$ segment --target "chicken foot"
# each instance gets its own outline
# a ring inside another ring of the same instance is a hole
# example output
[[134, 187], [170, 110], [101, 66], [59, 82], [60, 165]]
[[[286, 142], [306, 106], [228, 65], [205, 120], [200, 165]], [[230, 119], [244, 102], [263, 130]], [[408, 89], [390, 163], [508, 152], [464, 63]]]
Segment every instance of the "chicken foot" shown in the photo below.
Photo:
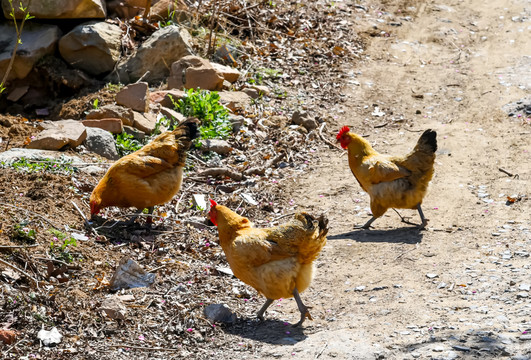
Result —
[[258, 310], [257, 317], [260, 319], [258, 320], [264, 321], [264, 319], [263, 315], [268, 307], [272, 304], [274, 300], [272, 299], [267, 298], [265, 303], [259, 311]]
[[296, 287], [295, 287], [293, 291], [293, 295], [297, 303], [298, 308], [301, 313], [301, 317], [299, 322], [298, 323], [293, 325], [293, 327], [297, 327], [301, 325], [305, 320], [307, 318], [310, 320], [314, 320], [309, 312], [310, 307], [305, 306], [302, 301], [300, 297], [299, 293]]
[[371, 225], [376, 219], [373, 215], [370, 220], [366, 222], [363, 226], [356, 225], [355, 228], [362, 229], [360, 228], [365, 229], [369, 229]]
[[[417, 203], [416, 209], [418, 210], [421, 220], [421, 225], [419, 225], [419, 229], [424, 229], [428, 222], [428, 219], [426, 219], [421, 208], [420, 202], [418, 205]], [[407, 220], [410, 217], [403, 217], [397, 210], [393, 208], [394, 211], [398, 214], [401, 219], [401, 221], [407, 224], [414, 225], [418, 225]]]

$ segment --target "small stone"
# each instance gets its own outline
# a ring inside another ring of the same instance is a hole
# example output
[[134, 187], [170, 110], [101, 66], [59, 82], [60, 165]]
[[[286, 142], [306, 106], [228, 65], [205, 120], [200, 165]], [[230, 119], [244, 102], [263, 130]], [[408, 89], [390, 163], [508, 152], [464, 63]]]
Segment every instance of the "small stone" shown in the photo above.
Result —
[[137, 129], [147, 134], [151, 134], [155, 128], [156, 124], [156, 118], [153, 114], [147, 113], [143, 114], [135, 111], [134, 114], [134, 122], [133, 126]]
[[143, 112], [147, 112], [149, 109], [150, 98], [149, 93], [149, 88], [147, 82], [140, 82], [138, 83], [130, 84], [117, 93], [115, 99], [117, 104], [121, 105], [136, 111]]
[[452, 348], [458, 351], [469, 352], [471, 349], [468, 347], [459, 345], [456, 345], [452, 346]]
[[112, 297], [105, 299], [100, 308], [100, 311], [105, 315], [111, 319], [117, 319], [124, 320], [126, 313], [126, 308], [119, 297], [113, 295]]
[[117, 118], [105, 118], [103, 119], [87, 119], [82, 121], [83, 125], [87, 127], [98, 128], [105, 130], [114, 134], [119, 134], [123, 132], [123, 124], [121, 119]]
[[233, 323], [237, 320], [236, 314], [235, 314], [224, 304], [212, 304], [205, 307], [204, 312], [205, 316], [212, 322]]
[[518, 338], [523, 341], [527, 341], [531, 340], [531, 334], [525, 334], [527, 335], [522, 335]]
[[427, 276], [425, 277], [428, 277], [430, 279], [437, 278], [438, 276], [437, 274], [429, 273], [425, 275]]
[[520, 283], [519, 290], [525, 291], [529, 291], [531, 290], [531, 286], [530, 284], [522, 283], [521, 285]]
[[527, 298], [529, 297], [529, 293], [527, 292], [520, 292], [518, 293], [517, 294], [517, 298]]

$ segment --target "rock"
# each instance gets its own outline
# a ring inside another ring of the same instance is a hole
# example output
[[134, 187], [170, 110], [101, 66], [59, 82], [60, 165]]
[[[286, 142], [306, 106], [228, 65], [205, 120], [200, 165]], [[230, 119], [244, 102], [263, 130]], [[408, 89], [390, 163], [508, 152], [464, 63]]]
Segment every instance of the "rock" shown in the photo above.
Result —
[[315, 119], [311, 119], [309, 115], [306, 111], [295, 111], [292, 116], [292, 123], [303, 126], [305, 128], [309, 131], [310, 131], [317, 128], [318, 127], [318, 123]]
[[117, 290], [122, 289], [151, 286], [155, 279], [155, 274], [151, 273], [148, 273], [144, 270], [134, 261], [127, 257], [123, 257], [110, 282], [110, 289], [114, 291]]
[[54, 150], [58, 150], [67, 145], [72, 148], [74, 148], [81, 144], [85, 139], [87, 135], [86, 132], [86, 128], [81, 122], [74, 120], [63, 120], [54, 122], [48, 124], [46, 129], [37, 135], [26, 147], [32, 149]]
[[11, 91], [7, 97], [7, 100], [14, 102], [16, 102], [21, 98], [28, 92], [29, 86], [27, 85], [23, 86], [21, 86], [16, 88], [12, 91]]
[[12, 148], [8, 150], [0, 153], [0, 162], [4, 162], [8, 164], [23, 158], [36, 161], [48, 159], [58, 159], [60, 158], [64, 160], [73, 162], [73, 164], [82, 162], [81, 158], [73, 156], [66, 156], [61, 152], [44, 150], [21, 148]]
[[119, 134], [123, 132], [123, 127], [122, 120], [118, 118], [109, 118], [105, 119], [87, 119], [82, 121], [83, 125], [87, 127], [95, 128], [99, 128], [105, 130], [114, 134]]
[[112, 319], [117, 319], [124, 320], [127, 313], [126, 308], [121, 300], [118, 296], [112, 296], [104, 300], [99, 310], [108, 317]]
[[524, 291], [525, 292], [521, 292], [517, 293], [517, 298], [527, 298], [529, 297], [529, 293]]
[[144, 114], [138, 112], [134, 112], [134, 122], [133, 126], [137, 129], [145, 133], [146, 134], [151, 134], [155, 128], [156, 124], [156, 117], [152, 114], [148, 113], [144, 113]]
[[198, 88], [208, 90], [221, 90], [223, 86], [223, 81], [224, 79], [222, 73], [213, 67], [208, 60], [195, 56], [190, 55], [182, 58], [171, 65], [170, 76], [168, 79], [168, 89], [182, 89], [183, 87], [187, 89], [194, 89]]
[[[25, 25], [21, 37], [22, 44], [19, 45], [15, 59], [11, 70], [8, 76], [7, 81], [15, 79], [23, 79], [30, 73], [37, 61], [46, 55], [53, 54], [61, 33], [58, 27], [54, 25], [39, 24], [28, 21]], [[16, 32], [14, 26], [10, 23], [4, 23], [0, 25], [0, 78], [3, 78], [8, 66], [16, 40]], [[5, 0], [2, 2], [7, 3]]]
[[212, 62], [211, 61], [211, 66], [215, 69], [221, 73], [224, 79], [225, 80], [231, 83], [233, 83], [237, 81], [241, 75], [241, 73], [236, 69], [235, 68], [220, 64]]
[[527, 341], [531, 340], [531, 334], [526, 334], [528, 335], [522, 335], [518, 338], [523, 341]]
[[257, 91], [260, 96], [267, 96], [270, 94], [270, 90], [267, 86], [261, 85], [255, 85], [251, 84], [246, 87], [254, 90]]
[[530, 291], [531, 289], [531, 285], [529, 284], [523, 283], [519, 285], [519, 290], [526, 291]]
[[145, 133], [141, 131], [130, 126], [124, 126], [124, 132], [128, 134], [133, 136], [135, 140], [140, 140], [140, 141], [144, 139], [146, 135], [145, 134]]
[[236, 314], [232, 313], [228, 307], [224, 304], [212, 304], [205, 307], [204, 312], [205, 316], [212, 322], [218, 322], [230, 324], [235, 323], [237, 318]]
[[119, 62], [117, 67], [118, 71], [117, 77], [113, 74], [109, 75], [107, 81], [119, 82], [127, 84], [141, 79], [150, 83], [165, 80], [169, 73], [168, 66], [183, 57], [192, 54], [191, 43], [192, 39], [189, 33], [183, 28], [174, 25], [170, 25], [159, 30], [154, 33], [129, 57]]
[[429, 273], [425, 275], [427, 276], [426, 277], [430, 279], [433, 279], [438, 277], [438, 276], [437, 274]]
[[470, 347], [458, 345], [453, 345], [452, 348], [458, 351], [467, 352], [469, 352], [471, 350]]
[[251, 98], [246, 94], [242, 92], [238, 91], [232, 91], [228, 92], [219, 92], [220, 99], [220, 103], [224, 105], [228, 108], [233, 112], [235, 112], [238, 110], [242, 110], [251, 105]]
[[86, 116], [86, 119], [96, 119], [117, 118], [121, 119], [123, 125], [133, 126], [134, 118], [133, 110], [126, 107], [113, 104], [109, 104], [96, 109], [90, 110]]
[[274, 115], [276, 116], [272, 116], [268, 119], [263, 120], [263, 124], [269, 127], [280, 129], [281, 129], [285, 128], [288, 124], [288, 119], [286, 116], [278, 115]]
[[162, 106], [168, 108], [173, 109], [174, 107], [172, 100], [176, 102], [178, 100], [183, 98], [187, 95], [184, 91], [175, 89], [170, 90], [158, 91], [151, 93], [150, 98], [153, 103], [158, 103]]
[[150, 100], [148, 83], [144, 82], [138, 82], [140, 83], [131, 84], [125, 87], [119, 92], [116, 95], [115, 99], [117, 104], [122, 105], [133, 110], [141, 112], [146, 112], [149, 110], [149, 106]]
[[87, 137], [84, 143], [87, 150], [109, 159], [116, 160], [120, 157], [117, 151], [114, 138], [111, 133], [105, 130], [98, 128], [93, 128], [89, 127], [87, 130]]
[[[32, 1], [29, 14], [37, 19], [74, 19], [79, 18], [83, 19], [94, 18], [106, 18], [106, 8], [104, 0], [48, 0], [44, 1]], [[9, 18], [9, 0], [1, 0], [5, 18]], [[19, 10], [18, 1], [13, 1], [16, 19], [20, 19], [23, 17], [23, 13]], [[23, 29], [26, 30], [26, 24]]]
[[37, 337], [42, 343], [43, 345], [48, 346], [56, 344], [58, 344], [61, 342], [62, 336], [59, 332], [56, 327], [53, 327], [52, 330], [48, 331], [42, 329], [38, 332]]
[[160, 113], [168, 119], [177, 124], [185, 120], [185, 116], [178, 112], [169, 108], [165, 107], [161, 107], [160, 112]]
[[249, 96], [254, 99], [256, 99], [260, 96], [258, 91], [256, 89], [250, 88], [245, 88], [241, 91], [243, 92]]
[[121, 55], [121, 45], [122, 31], [120, 27], [106, 22], [89, 22], [75, 27], [74, 29], [60, 39], [59, 44], [59, 51], [63, 59], [69, 63], [72, 67], [82, 70], [91, 75], [98, 75], [107, 73], [113, 70]]
[[214, 139], [202, 139], [204, 140], [200, 140], [201, 147], [200, 148], [202, 152], [212, 151], [223, 155], [227, 154], [232, 151], [232, 147], [228, 142], [224, 140]]

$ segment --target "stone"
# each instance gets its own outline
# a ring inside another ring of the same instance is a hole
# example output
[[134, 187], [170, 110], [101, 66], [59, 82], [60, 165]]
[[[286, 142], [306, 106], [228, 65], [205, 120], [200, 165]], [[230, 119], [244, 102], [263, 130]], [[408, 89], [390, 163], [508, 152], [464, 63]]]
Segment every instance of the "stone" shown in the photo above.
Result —
[[109, 104], [101, 107], [97, 109], [93, 109], [88, 112], [85, 119], [97, 119], [114, 118], [118, 118], [122, 120], [123, 125], [132, 126], [134, 121], [134, 117], [133, 110], [129, 108], [122, 106], [113, 104]]
[[119, 297], [115, 295], [108, 298], [104, 300], [99, 310], [106, 316], [110, 318], [115, 320], [117, 319], [124, 320], [126, 315], [127, 311], [125, 306]]
[[[10, 81], [14, 79], [24, 79], [30, 72], [39, 59], [43, 57], [54, 53], [56, 45], [60, 38], [61, 32], [57, 26], [53, 25], [39, 24], [28, 21], [25, 25], [21, 37], [22, 44], [19, 45], [12, 68], [6, 81]], [[14, 26], [8, 22], [0, 24], [0, 78], [3, 78], [8, 66], [16, 40], [16, 32]]]
[[59, 332], [56, 327], [54, 327], [49, 331], [45, 330], [44, 328], [39, 331], [37, 335], [37, 338], [41, 341], [43, 345], [47, 346], [51, 345], [58, 344], [61, 342], [62, 336]]
[[116, 290], [149, 286], [155, 282], [155, 273], [147, 273], [138, 263], [127, 257], [123, 257], [120, 262], [110, 282], [110, 289], [114, 291]]
[[186, 117], [182, 114], [176, 111], [166, 107], [161, 107], [160, 112], [162, 115], [176, 123], [180, 123], [186, 119]]
[[245, 118], [241, 115], [233, 116], [235, 115], [230, 115], [229, 117], [229, 121], [230, 121], [232, 125], [233, 133], [238, 133], [243, 125], [245, 124]]
[[256, 90], [260, 96], [267, 96], [270, 94], [270, 90], [267, 86], [261, 85], [250, 84], [246, 86], [248, 88]]
[[152, 114], [148, 113], [144, 113], [144, 114], [138, 112], [134, 112], [134, 122], [133, 126], [137, 129], [147, 134], [151, 134], [155, 128], [156, 124], [156, 117]]
[[108, 73], [113, 70], [121, 55], [121, 47], [122, 31], [120, 27], [106, 22], [90, 22], [76, 26], [72, 31], [62, 37], [59, 42], [59, 51], [63, 59], [73, 67], [82, 70], [91, 75], [95, 76]]
[[105, 130], [99, 128], [95, 128], [87, 127], [87, 137], [84, 142], [85, 147], [89, 151], [97, 154], [111, 160], [116, 160], [120, 157], [117, 151], [115, 142], [114, 138], [111, 133]]
[[144, 82], [138, 82], [140, 83], [131, 84], [125, 87], [117, 93], [115, 99], [117, 104], [122, 105], [133, 110], [141, 112], [146, 112], [149, 110], [149, 106], [150, 100], [148, 83]]
[[244, 110], [246, 108], [251, 105], [252, 98], [246, 94], [240, 91], [232, 91], [228, 92], [219, 92], [220, 99], [220, 103], [224, 105], [233, 112], [240, 110]]
[[213, 91], [222, 89], [224, 79], [222, 73], [215, 69], [208, 60], [195, 56], [190, 55], [182, 58], [171, 65], [170, 76], [168, 79], [168, 89], [180, 89], [184, 88], [189, 89], [196, 89], [196, 88]]
[[[30, 9], [30, 15], [34, 16], [37, 19], [75, 19], [79, 18], [83, 19], [96, 18], [106, 18], [106, 6], [104, 0], [55, 0], [37, 1], [33, 0]], [[9, 0], [2, 0], [2, 7], [4, 11], [4, 16], [9, 19]], [[22, 11], [19, 10], [18, 1], [13, 1], [15, 10], [15, 15], [17, 19], [21, 19], [23, 15]], [[28, 0], [22, 3], [27, 4]], [[24, 28], [25, 31], [26, 24]]]
[[311, 119], [309, 115], [306, 111], [295, 111], [292, 116], [292, 123], [302, 126], [308, 130], [309, 131], [310, 131], [317, 128], [318, 127], [318, 123], [315, 119]]
[[7, 100], [14, 102], [16, 102], [21, 98], [28, 92], [29, 86], [27, 85], [23, 86], [20, 86], [11, 91], [7, 97]]
[[205, 316], [212, 322], [218, 322], [230, 324], [234, 323], [237, 319], [236, 314], [230, 311], [226, 304], [212, 304], [205, 307], [204, 312]]
[[258, 91], [256, 89], [250, 88], [245, 88], [241, 91], [243, 92], [251, 97], [251, 98], [256, 99], [260, 96]]
[[200, 150], [204, 152], [212, 151], [222, 155], [225, 155], [231, 152], [233, 148], [227, 141], [218, 139], [203, 139], [199, 141], [200, 145], [201, 143]]
[[117, 118], [108, 118], [104, 119], [87, 119], [82, 121], [83, 125], [87, 127], [95, 128], [99, 128], [107, 131], [114, 134], [119, 134], [123, 132], [123, 124], [121, 119]]
[[8, 150], [0, 153], [0, 161], [8, 164], [16, 161], [22, 158], [29, 160], [38, 161], [48, 159], [62, 159], [66, 161], [71, 161], [73, 164], [82, 162], [81, 158], [74, 156], [66, 156], [61, 152], [36, 149], [20, 148], [12, 148]]
[[220, 72], [226, 81], [233, 83], [237, 81], [241, 75], [241, 73], [236, 69], [232, 67], [224, 65], [217, 63], [212, 62], [210, 63], [212, 67]]
[[68, 145], [69, 147], [74, 148], [81, 144], [85, 139], [87, 135], [86, 132], [86, 128], [81, 122], [74, 120], [63, 120], [59, 121], [53, 122], [47, 124], [45, 129], [36, 136], [26, 147], [32, 149], [54, 150], [58, 150]]
[[263, 124], [269, 127], [280, 129], [284, 128], [288, 125], [289, 121], [287, 117], [286, 116], [278, 115], [274, 115], [267, 119], [263, 120]]
[[124, 132], [128, 134], [133, 136], [134, 139], [141, 141], [146, 137], [145, 133], [131, 126], [124, 126]]
[[156, 91], [150, 94], [150, 98], [153, 103], [158, 103], [164, 107], [173, 109], [174, 107], [172, 100], [176, 102], [180, 99], [185, 98], [186, 94], [183, 90], [173, 89], [172, 90]]
[[142, 78], [142, 80], [151, 83], [159, 82], [165, 80], [169, 74], [168, 66], [183, 57], [193, 53], [191, 46], [192, 39], [187, 30], [175, 25], [169, 25], [155, 32], [145, 41], [140, 46], [132, 55], [119, 62], [117, 66], [118, 70], [116, 74], [112, 73], [106, 79], [107, 81], [118, 82], [126, 84], [137, 81]]

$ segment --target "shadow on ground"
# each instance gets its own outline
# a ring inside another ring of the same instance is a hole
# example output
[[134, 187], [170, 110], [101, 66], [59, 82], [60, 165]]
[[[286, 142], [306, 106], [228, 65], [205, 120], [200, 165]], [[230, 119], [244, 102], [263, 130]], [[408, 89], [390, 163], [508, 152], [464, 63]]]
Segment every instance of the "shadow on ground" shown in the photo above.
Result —
[[326, 238], [330, 241], [337, 240], [352, 240], [364, 243], [384, 243], [382, 242], [394, 243], [417, 244], [421, 242], [423, 237], [423, 232], [415, 227], [402, 227], [404, 228], [399, 228], [387, 230], [368, 230], [362, 229], [329, 236]]
[[304, 333], [304, 323], [302, 327], [292, 327], [290, 323], [278, 320], [269, 320], [266, 318], [263, 322], [256, 320], [251, 320], [243, 319], [234, 325], [224, 328], [224, 331], [229, 334], [240, 336], [247, 339], [278, 345], [293, 345], [308, 338]]

